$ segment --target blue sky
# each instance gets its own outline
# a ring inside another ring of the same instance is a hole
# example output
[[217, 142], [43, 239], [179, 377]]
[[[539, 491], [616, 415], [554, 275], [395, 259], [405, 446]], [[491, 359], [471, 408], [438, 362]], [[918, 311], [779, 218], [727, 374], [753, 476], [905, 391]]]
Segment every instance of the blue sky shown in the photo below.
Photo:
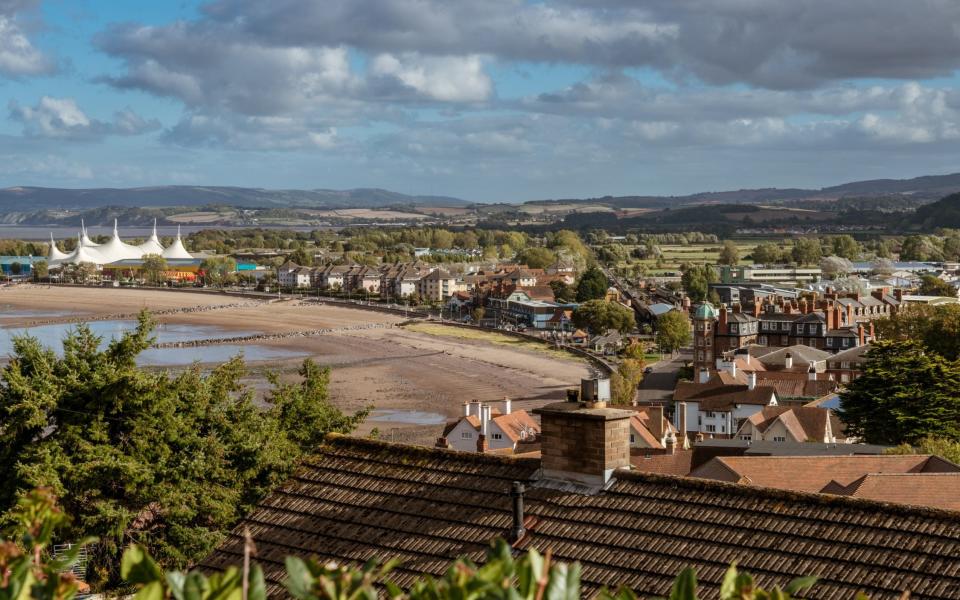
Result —
[[859, 179], [945, 173], [960, 170], [960, 95], [958, 89], [960, 3], [949, 0], [685, 0], [560, 0], [536, 2], [521, 0], [242, 0], [123, 2], [100, 0], [0, 0], [0, 151], [0, 186], [117, 187], [181, 184], [298, 188], [382, 187], [408, 193], [451, 195], [481, 202], [633, 194], [677, 194], [752, 187], [818, 187]]

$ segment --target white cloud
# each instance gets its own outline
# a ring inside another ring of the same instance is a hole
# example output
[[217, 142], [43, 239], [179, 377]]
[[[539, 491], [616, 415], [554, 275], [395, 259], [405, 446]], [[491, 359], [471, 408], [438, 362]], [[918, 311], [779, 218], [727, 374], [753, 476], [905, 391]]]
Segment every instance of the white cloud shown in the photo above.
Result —
[[34, 2], [26, 1], [13, 1], [7, 0], [0, 3], [0, 75], [15, 77], [49, 74], [55, 70], [55, 64], [42, 52], [34, 46], [21, 26], [17, 22], [17, 13], [33, 8]]
[[160, 128], [160, 123], [154, 120], [148, 121], [128, 108], [115, 114], [112, 122], [104, 122], [90, 118], [77, 104], [74, 99], [43, 96], [34, 107], [22, 106], [12, 101], [9, 106], [11, 118], [22, 123], [26, 135], [39, 137], [67, 139], [93, 139], [108, 135], [137, 135]]
[[406, 53], [401, 55], [381, 54], [374, 58], [371, 68], [371, 75], [394, 77], [405, 85], [424, 97], [445, 102], [480, 102], [489, 98], [493, 90], [492, 81], [484, 71], [481, 58], [477, 55], [460, 57], [454, 56], [426, 57], [413, 53]]

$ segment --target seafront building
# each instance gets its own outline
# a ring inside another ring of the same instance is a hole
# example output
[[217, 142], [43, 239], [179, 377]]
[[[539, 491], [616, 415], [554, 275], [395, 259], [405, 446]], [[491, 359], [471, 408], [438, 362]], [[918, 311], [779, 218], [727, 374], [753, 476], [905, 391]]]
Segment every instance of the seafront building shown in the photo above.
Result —
[[145, 243], [136, 246], [123, 242], [119, 234], [117, 221], [115, 219], [113, 233], [109, 241], [103, 244], [94, 243], [89, 237], [83, 225], [78, 237], [78, 242], [73, 252], [68, 254], [59, 250], [51, 234], [50, 251], [47, 258], [49, 266], [53, 268], [84, 263], [89, 263], [102, 267], [125, 261], [142, 261], [147, 255], [158, 255], [168, 260], [187, 261], [197, 260], [184, 248], [179, 228], [174, 243], [164, 249], [157, 234], [156, 220], [151, 235]]

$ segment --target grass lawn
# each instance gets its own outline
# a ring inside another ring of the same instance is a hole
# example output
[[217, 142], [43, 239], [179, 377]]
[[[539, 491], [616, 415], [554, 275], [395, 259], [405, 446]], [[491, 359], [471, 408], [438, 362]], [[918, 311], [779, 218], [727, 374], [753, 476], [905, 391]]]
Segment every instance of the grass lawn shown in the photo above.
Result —
[[423, 323], [419, 322], [403, 326], [407, 330], [430, 335], [466, 340], [473, 340], [516, 349], [533, 351], [560, 359], [582, 361], [586, 360], [562, 350], [558, 350], [547, 344], [515, 337], [496, 332], [477, 330], [451, 326], [446, 326], [433, 323]]

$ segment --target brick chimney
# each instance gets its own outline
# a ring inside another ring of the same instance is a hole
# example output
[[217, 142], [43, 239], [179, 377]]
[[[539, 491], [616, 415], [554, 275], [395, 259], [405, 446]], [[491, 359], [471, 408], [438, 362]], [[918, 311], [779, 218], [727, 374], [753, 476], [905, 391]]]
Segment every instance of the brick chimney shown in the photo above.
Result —
[[682, 436], [687, 437], [687, 402], [680, 402], [678, 406], [677, 424], [677, 428]]
[[487, 440], [486, 435], [481, 433], [478, 437], [477, 442], [477, 452], [482, 454], [487, 452], [489, 448]]
[[863, 346], [865, 343], [865, 330], [864, 326], [861, 322], [858, 326], [858, 334], [859, 346]]
[[835, 312], [833, 309], [833, 302], [826, 302], [823, 307], [823, 311], [824, 313], [826, 330], [829, 331], [837, 328], [835, 321]]
[[609, 481], [616, 469], [630, 467], [629, 434], [629, 420], [634, 411], [609, 408], [588, 408], [586, 403], [558, 402], [532, 411], [541, 417], [541, 452], [544, 477], [548, 479], [568, 481], [589, 486], [601, 487]]
[[722, 334], [727, 334], [727, 308], [725, 304], [722, 304], [719, 309], [718, 314], [719, 314], [717, 327], [717, 331]]
[[759, 298], [755, 298], [753, 304], [753, 309], [752, 313], [755, 318], [759, 318], [761, 314], [762, 310], [762, 303]]
[[648, 417], [648, 426], [651, 432], [658, 440], [663, 438], [664, 433], [664, 429], [663, 425], [664, 421], [664, 410], [662, 406], [654, 406], [647, 409]]

